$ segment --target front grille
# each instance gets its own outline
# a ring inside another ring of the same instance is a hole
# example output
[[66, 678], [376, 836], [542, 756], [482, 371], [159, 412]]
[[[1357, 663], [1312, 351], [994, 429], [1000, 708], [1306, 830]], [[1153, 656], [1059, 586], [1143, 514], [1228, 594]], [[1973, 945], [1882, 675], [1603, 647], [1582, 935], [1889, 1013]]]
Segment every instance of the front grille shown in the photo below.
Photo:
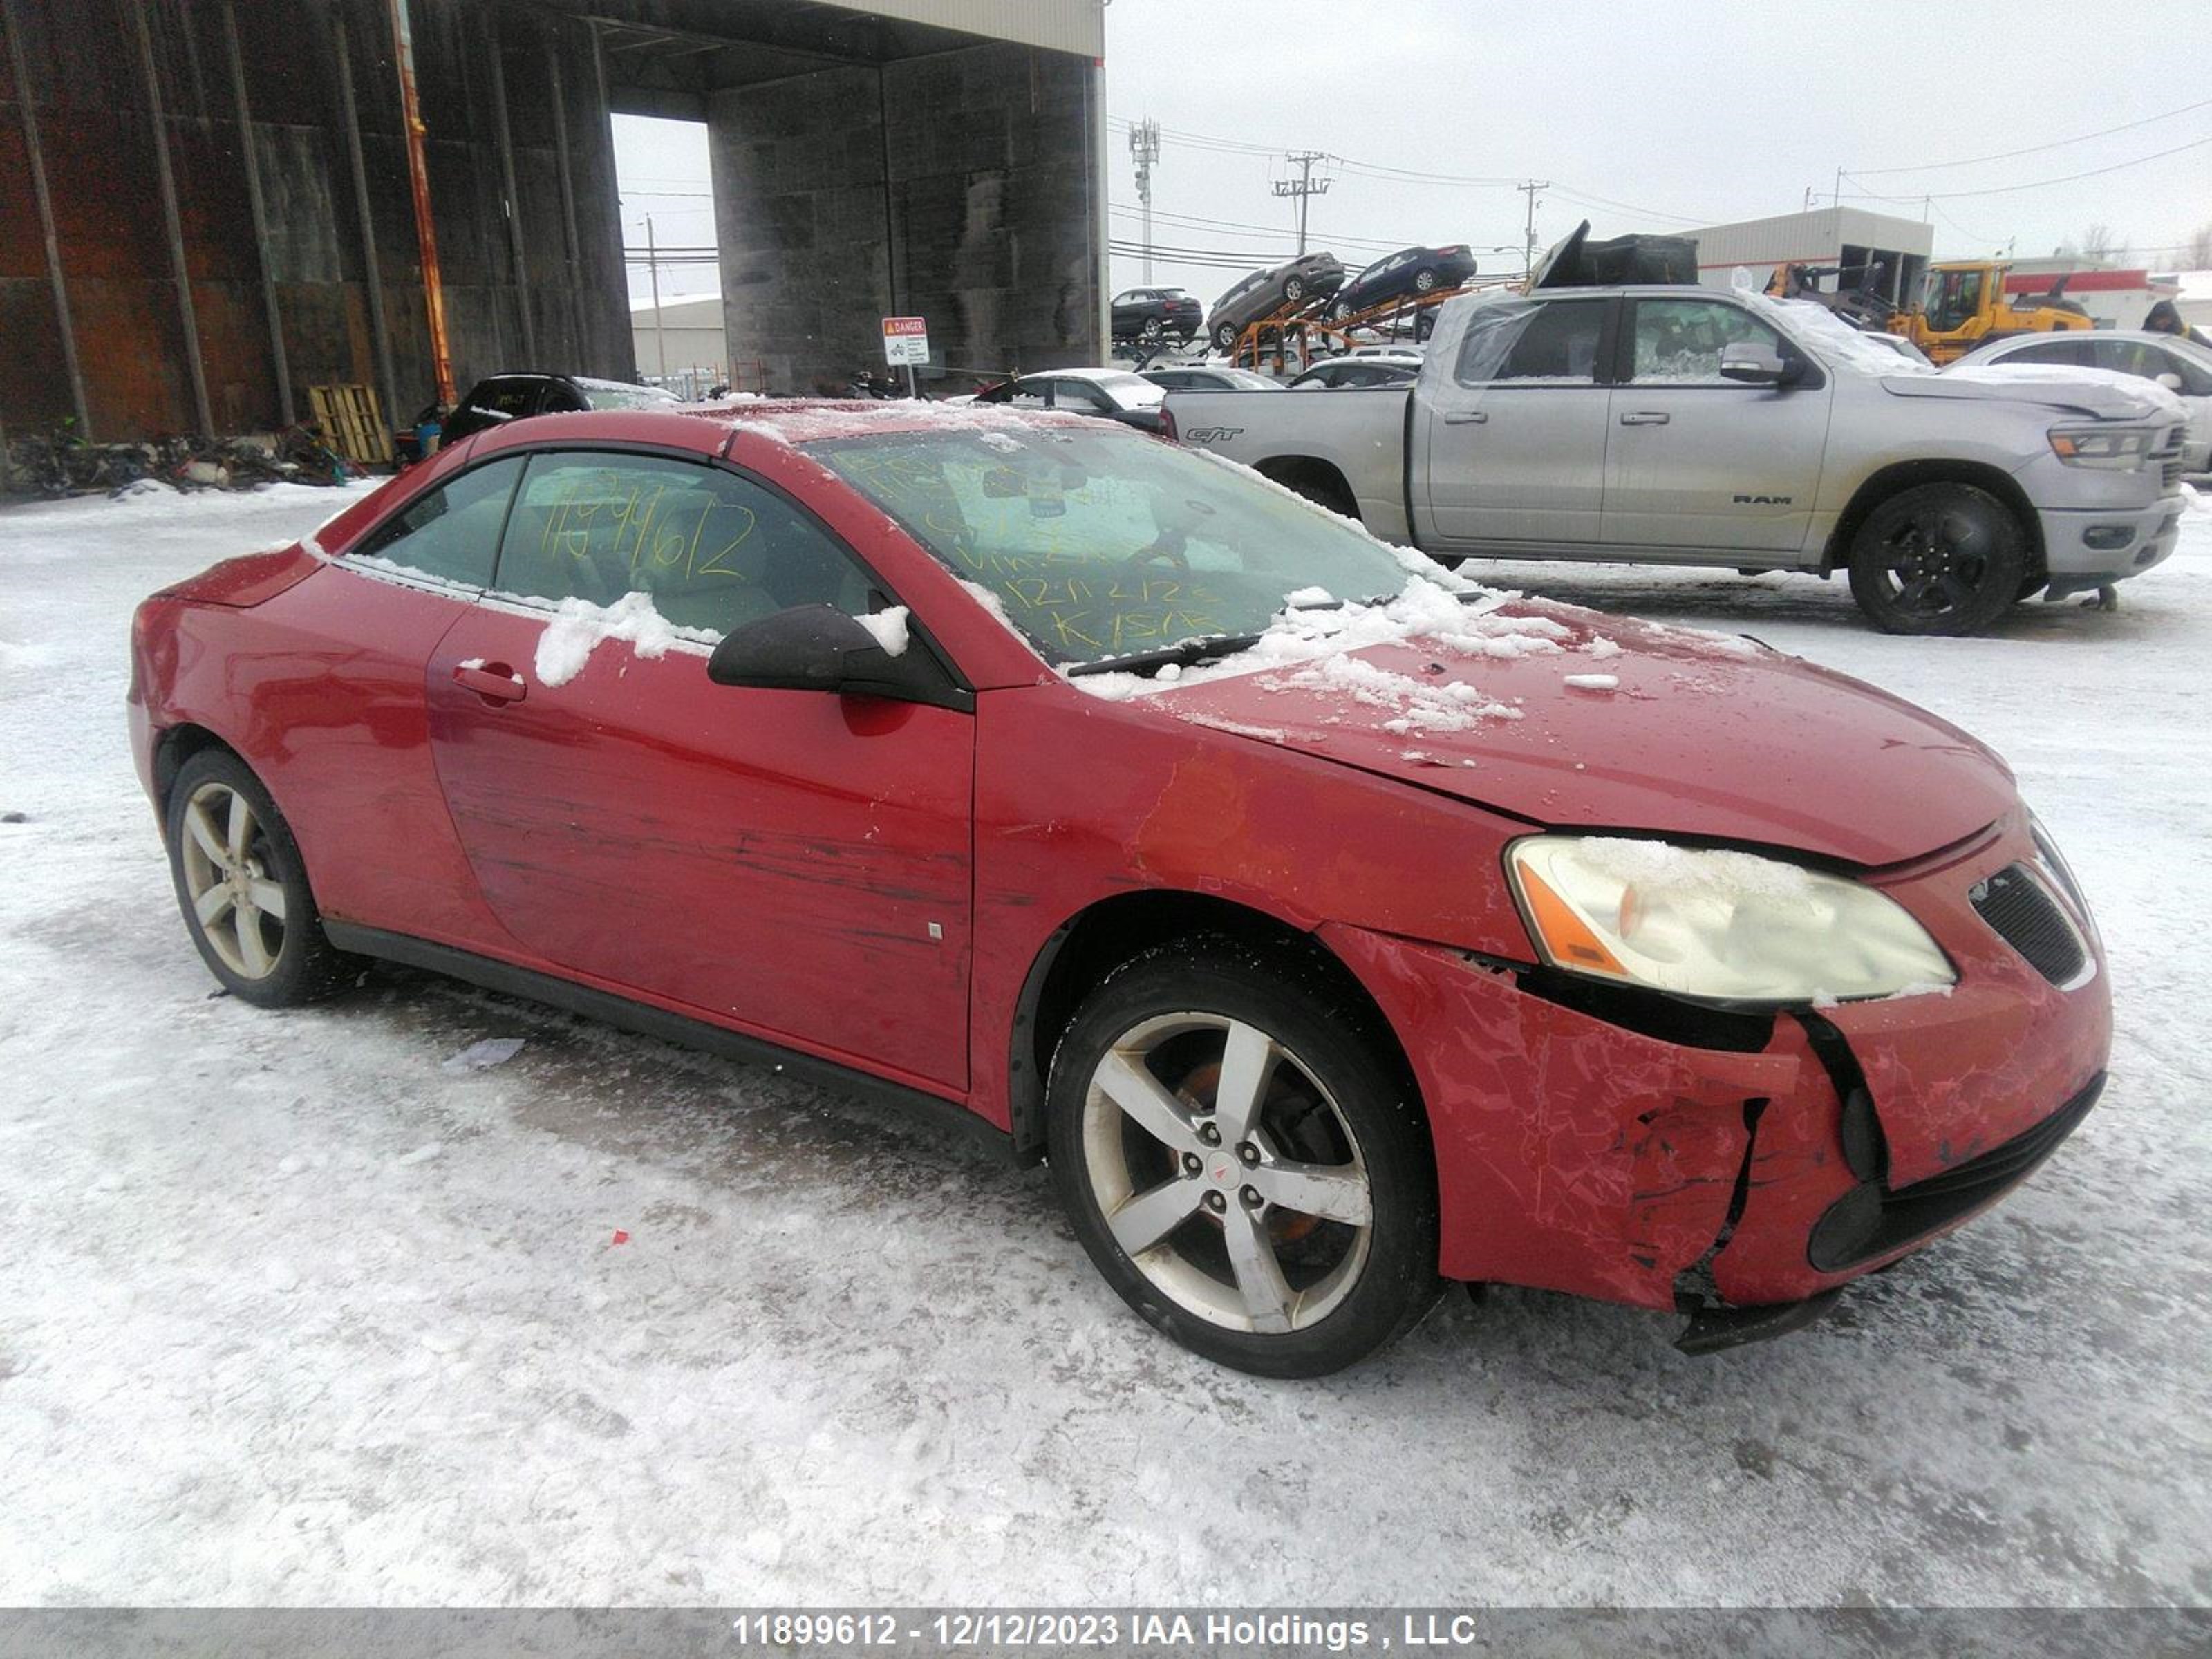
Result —
[[2162, 488], [2169, 492], [2178, 489], [2183, 472], [2184, 427], [2178, 425], [2170, 429], [2163, 441], [2153, 453], [2152, 459], [2160, 463]]
[[1984, 921], [2053, 985], [2069, 986], [2078, 980], [2087, 963], [2086, 945], [2057, 901], [2026, 866], [2014, 863], [1972, 887], [1969, 900]]
[[1941, 1228], [1993, 1200], [2027, 1177], [2075, 1129], [2095, 1104], [2106, 1080], [2101, 1073], [2051, 1116], [1987, 1153], [1905, 1188], [1892, 1191], [1874, 1182], [1850, 1189], [1823, 1214], [1808, 1241], [1808, 1261], [1819, 1272], [1835, 1273], [1888, 1253]]

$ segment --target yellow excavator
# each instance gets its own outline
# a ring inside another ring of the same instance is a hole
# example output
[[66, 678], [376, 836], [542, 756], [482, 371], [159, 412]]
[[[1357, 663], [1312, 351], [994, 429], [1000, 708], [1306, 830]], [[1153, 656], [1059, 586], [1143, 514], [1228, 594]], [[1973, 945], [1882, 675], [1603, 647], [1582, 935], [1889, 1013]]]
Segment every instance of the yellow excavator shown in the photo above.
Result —
[[1929, 270], [1923, 304], [1892, 315], [1889, 331], [1909, 340], [1938, 364], [1950, 362], [1986, 341], [2023, 333], [2090, 330], [2094, 322], [2079, 305], [2063, 298], [2065, 277], [2060, 276], [2048, 293], [2014, 303], [2005, 295], [2006, 263], [1955, 261], [1936, 264]]
[[[1954, 260], [1929, 267], [1921, 302], [1893, 312], [1870, 283], [1862, 289], [1856, 283], [1880, 272], [1797, 265], [1778, 266], [1765, 291], [1778, 297], [1806, 298], [1826, 304], [1857, 327], [1885, 331], [1910, 341], [1938, 364], [1951, 362], [1985, 341], [2025, 333], [2092, 329], [2094, 320], [2076, 304], [2063, 298], [2065, 277], [2060, 276], [2048, 293], [2014, 304], [2005, 294], [2006, 262]], [[1838, 278], [1836, 291], [1822, 292], [1818, 283], [1830, 276]]]

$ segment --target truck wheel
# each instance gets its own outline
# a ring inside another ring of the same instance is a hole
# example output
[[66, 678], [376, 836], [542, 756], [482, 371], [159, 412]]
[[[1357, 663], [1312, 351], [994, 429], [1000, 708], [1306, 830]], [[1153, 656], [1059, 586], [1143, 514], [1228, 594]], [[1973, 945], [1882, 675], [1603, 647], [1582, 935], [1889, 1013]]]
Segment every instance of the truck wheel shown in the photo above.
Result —
[[1961, 483], [1933, 483], [1910, 488], [1878, 504], [1856, 532], [1849, 558], [1850, 585], [1856, 602], [1873, 623], [1885, 632], [1922, 635], [1961, 635], [1984, 631], [2015, 601], [2026, 576], [2027, 559], [2022, 529], [2007, 506], [1985, 490]]
[[1293, 467], [1279, 475], [1272, 473], [1264, 475], [1301, 497], [1328, 511], [1358, 523], [1362, 521], [1357, 501], [1340, 480], [1327, 469], [1309, 465]]

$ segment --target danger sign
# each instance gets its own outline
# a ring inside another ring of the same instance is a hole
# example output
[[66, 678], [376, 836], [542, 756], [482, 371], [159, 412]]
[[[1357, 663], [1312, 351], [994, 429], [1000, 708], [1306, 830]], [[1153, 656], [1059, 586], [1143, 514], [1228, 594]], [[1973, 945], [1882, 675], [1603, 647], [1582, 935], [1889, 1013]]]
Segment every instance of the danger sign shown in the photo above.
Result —
[[882, 319], [885, 362], [891, 366], [916, 366], [928, 364], [930, 357], [925, 319], [919, 317], [888, 317]]

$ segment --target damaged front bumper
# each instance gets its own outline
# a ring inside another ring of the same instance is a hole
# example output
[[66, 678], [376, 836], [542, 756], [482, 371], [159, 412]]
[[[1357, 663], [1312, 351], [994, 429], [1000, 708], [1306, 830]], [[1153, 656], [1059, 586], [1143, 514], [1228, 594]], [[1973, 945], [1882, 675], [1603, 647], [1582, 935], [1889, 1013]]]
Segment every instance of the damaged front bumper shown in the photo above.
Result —
[[1442, 1273], [1452, 1279], [1528, 1285], [1692, 1315], [1682, 1346], [1702, 1352], [1795, 1328], [1825, 1312], [1839, 1287], [1946, 1234], [2025, 1180], [2087, 1114], [2102, 1085], [2111, 1027], [2102, 958], [2085, 915], [2075, 930], [2087, 965], [2053, 982], [1975, 909], [1990, 880], [2037, 859], [2022, 812], [1962, 846], [1873, 879], [1927, 925], [1959, 969], [1950, 993], [1752, 1015], [1717, 1012], [1640, 993], [1596, 998], [1527, 967], [1358, 929], [1328, 927], [1323, 935], [1374, 994], [1403, 1042], [1428, 1105], [1438, 1170]]

